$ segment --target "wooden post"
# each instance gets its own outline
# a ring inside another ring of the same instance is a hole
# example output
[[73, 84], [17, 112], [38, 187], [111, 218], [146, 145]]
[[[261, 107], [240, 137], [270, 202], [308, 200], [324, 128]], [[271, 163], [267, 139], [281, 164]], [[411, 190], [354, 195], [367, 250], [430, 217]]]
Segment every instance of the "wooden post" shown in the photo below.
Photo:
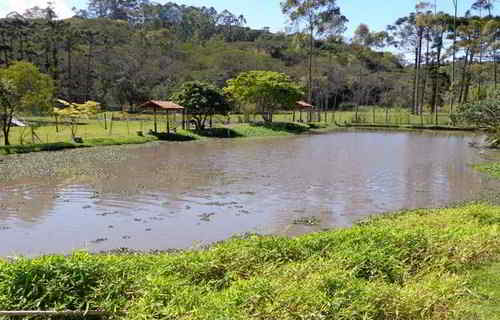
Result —
[[157, 130], [157, 108], [158, 107], [154, 106], [154, 131], [155, 133], [159, 132]]
[[111, 113], [110, 120], [109, 131], [109, 135], [112, 135], [113, 123], [113, 113]]
[[170, 132], [169, 114], [169, 110], [167, 109], [166, 113], [167, 117], [167, 134], [171, 133]]
[[182, 129], [184, 130], [186, 129], [185, 120], [185, 109], [183, 109], [182, 112]]

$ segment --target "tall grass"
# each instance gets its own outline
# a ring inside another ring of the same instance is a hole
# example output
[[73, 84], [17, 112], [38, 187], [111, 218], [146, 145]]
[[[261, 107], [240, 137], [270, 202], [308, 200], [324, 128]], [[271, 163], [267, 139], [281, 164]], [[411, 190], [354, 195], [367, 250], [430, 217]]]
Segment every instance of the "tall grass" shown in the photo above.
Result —
[[22, 258], [0, 262], [0, 309], [87, 310], [125, 311], [126, 315], [116, 315], [117, 318], [140, 319], [152, 318], [173, 319], [474, 319], [478, 313], [471, 303], [473, 285], [470, 274], [498, 259], [500, 255], [500, 207], [481, 203], [474, 203], [455, 208], [432, 210], [419, 210], [380, 217], [347, 229], [312, 234], [293, 239], [274, 236], [249, 236], [228, 240], [201, 251], [188, 251], [176, 253], [146, 254], [134, 253], [92, 255], [80, 251], [70, 256], [48, 256], [32, 259]]

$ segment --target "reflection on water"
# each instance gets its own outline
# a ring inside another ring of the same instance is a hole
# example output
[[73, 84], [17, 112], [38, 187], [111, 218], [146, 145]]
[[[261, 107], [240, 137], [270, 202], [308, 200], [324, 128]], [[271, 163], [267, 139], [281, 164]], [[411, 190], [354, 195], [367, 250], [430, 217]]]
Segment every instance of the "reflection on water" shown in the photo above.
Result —
[[[442, 206], [452, 202], [472, 199], [482, 191], [498, 187], [496, 182], [471, 169], [470, 164], [482, 161], [477, 152], [467, 144], [482, 138], [473, 135], [433, 133], [392, 133], [349, 131], [323, 135], [278, 139], [267, 139], [148, 145], [124, 151], [136, 154], [121, 161], [91, 163], [99, 174], [78, 174], [78, 168], [73, 168], [70, 176], [30, 178], [17, 179], [0, 186], [0, 255], [66, 252], [81, 248], [97, 251], [125, 247], [139, 249], [185, 248], [224, 239], [236, 234], [250, 232], [296, 235], [326, 228], [348, 226], [366, 215], [407, 208]], [[294, 219], [317, 216], [321, 222], [318, 226], [295, 225]]]

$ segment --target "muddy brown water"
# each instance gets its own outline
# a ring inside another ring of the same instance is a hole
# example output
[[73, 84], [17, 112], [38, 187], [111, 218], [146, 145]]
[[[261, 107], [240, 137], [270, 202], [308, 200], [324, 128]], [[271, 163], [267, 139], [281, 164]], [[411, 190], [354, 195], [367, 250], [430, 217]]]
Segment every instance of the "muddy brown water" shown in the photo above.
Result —
[[[0, 185], [0, 255], [37, 255], [47, 253], [66, 253], [83, 248], [92, 251], [110, 250], [124, 247], [143, 250], [197, 247], [247, 232], [293, 236], [335, 227], [345, 227], [368, 215], [409, 208], [437, 207], [460, 201], [475, 199], [481, 193], [499, 189], [498, 182], [472, 169], [469, 165], [484, 161], [485, 155], [470, 147], [468, 143], [481, 141], [483, 136], [455, 133], [347, 131], [320, 135], [283, 138], [152, 144], [122, 150], [129, 155], [117, 161], [91, 160], [90, 169], [79, 169], [78, 164], [53, 176], [19, 177]], [[294, 224], [299, 218], [317, 217], [318, 225]], [[100, 152], [98, 148], [79, 152]], [[57, 153], [49, 153], [47, 157], [57, 157]], [[3, 162], [14, 161], [6, 157]]]

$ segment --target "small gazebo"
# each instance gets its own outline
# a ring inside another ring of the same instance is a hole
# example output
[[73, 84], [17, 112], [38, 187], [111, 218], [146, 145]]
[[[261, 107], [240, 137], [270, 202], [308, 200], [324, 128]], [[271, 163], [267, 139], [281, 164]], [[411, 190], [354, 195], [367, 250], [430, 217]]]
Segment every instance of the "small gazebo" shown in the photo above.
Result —
[[296, 104], [298, 108], [300, 115], [300, 122], [302, 122], [302, 111], [312, 111], [314, 107], [314, 106], [304, 101], [297, 101]]
[[139, 108], [146, 109], [153, 109], [154, 117], [154, 132], [158, 134], [157, 127], [157, 113], [158, 109], [161, 109], [166, 111], [167, 119], [167, 133], [170, 133], [169, 117], [169, 113], [172, 109], [175, 113], [175, 111], [184, 110], [184, 107], [181, 106], [173, 102], [169, 101], [150, 100], [139, 106]]

